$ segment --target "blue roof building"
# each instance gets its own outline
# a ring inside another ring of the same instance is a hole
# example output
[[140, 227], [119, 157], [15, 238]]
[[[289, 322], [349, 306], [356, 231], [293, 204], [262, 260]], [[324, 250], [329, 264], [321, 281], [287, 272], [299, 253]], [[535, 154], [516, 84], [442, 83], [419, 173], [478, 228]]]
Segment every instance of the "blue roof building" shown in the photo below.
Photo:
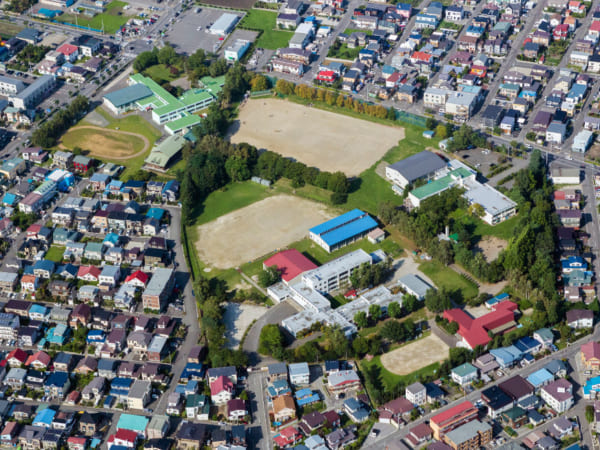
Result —
[[519, 339], [514, 345], [518, 350], [524, 354], [534, 354], [540, 351], [541, 347], [542, 347], [540, 343], [536, 340], [528, 336]]
[[309, 234], [310, 238], [327, 251], [330, 252], [349, 244], [363, 237], [378, 226], [376, 221], [366, 213], [358, 209], [355, 209], [349, 212], [309, 229]]
[[29, 309], [28, 313], [30, 320], [41, 320], [46, 321], [49, 316], [50, 310], [51, 309], [43, 305], [37, 304], [33, 304]]
[[583, 390], [584, 398], [589, 399], [594, 399], [600, 390], [600, 376], [596, 376], [587, 380], [586, 384], [584, 385]]
[[108, 247], [113, 247], [119, 244], [120, 237], [118, 234], [114, 233], [111, 232], [106, 235], [102, 243]]
[[296, 391], [295, 395], [296, 401], [299, 406], [303, 406], [321, 401], [318, 393], [314, 393], [310, 388], [304, 388]]
[[111, 381], [110, 394], [116, 397], [121, 400], [126, 400], [129, 394], [130, 389], [132, 384], [133, 384], [133, 380], [129, 378], [117, 377]]
[[510, 298], [508, 294], [506, 293], [502, 293], [485, 302], [486, 307], [490, 308], [496, 304], [509, 299]]
[[35, 418], [33, 419], [32, 426], [39, 426], [47, 428], [50, 428], [55, 415], [56, 415], [56, 410], [49, 408], [45, 408], [36, 414]]
[[531, 374], [527, 377], [527, 381], [528, 381], [537, 389], [553, 381], [554, 381], [554, 376], [550, 372], [543, 368]]
[[70, 387], [69, 373], [65, 372], [52, 372], [46, 381], [44, 388], [44, 393], [48, 396], [54, 398], [58, 398], [62, 399], [67, 393]]
[[201, 363], [196, 363], [188, 362], [184, 368], [180, 377], [180, 382], [186, 382], [189, 380], [200, 380], [204, 378], [205, 369]]
[[15, 206], [18, 201], [19, 197], [13, 193], [9, 193], [7, 192], [4, 196], [2, 200], [2, 204], [8, 206]]
[[513, 352], [509, 347], [499, 348], [490, 350], [490, 354], [495, 358], [499, 365], [503, 368], [511, 367], [513, 365], [521, 359], [521, 352], [515, 348]]
[[569, 256], [568, 258], [561, 261], [561, 264], [563, 273], [569, 273], [575, 270], [587, 270], [587, 263], [582, 257], [578, 256]]
[[105, 341], [105, 333], [101, 330], [90, 330], [87, 335], [86, 340], [87, 343], [90, 344], [104, 343]]
[[64, 344], [70, 335], [70, 328], [63, 324], [57, 324], [56, 326], [49, 329], [45, 337], [46, 340], [49, 344], [64, 345]]
[[149, 422], [149, 419], [143, 416], [128, 414], [121, 414], [117, 424], [117, 430], [122, 429], [130, 430], [137, 432], [139, 436], [145, 437], [145, 432]]
[[152, 218], [161, 221], [165, 213], [165, 209], [155, 207], [151, 207], [146, 214], [146, 217]]

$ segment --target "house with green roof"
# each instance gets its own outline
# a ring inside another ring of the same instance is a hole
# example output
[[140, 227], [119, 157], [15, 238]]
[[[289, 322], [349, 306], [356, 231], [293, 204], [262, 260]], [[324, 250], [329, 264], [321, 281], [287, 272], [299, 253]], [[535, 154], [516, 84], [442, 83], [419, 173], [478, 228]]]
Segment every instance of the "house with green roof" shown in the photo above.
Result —
[[478, 379], [478, 369], [471, 364], [467, 362], [451, 370], [451, 377], [453, 381], [462, 386], [464, 386]]
[[146, 438], [146, 430], [148, 426], [149, 420], [147, 417], [138, 415], [127, 414], [123, 413], [125, 414], [121, 414], [117, 424], [117, 431], [120, 429], [134, 431], [140, 436]]
[[181, 151], [186, 141], [181, 135], [172, 135], [153, 148], [148, 156], [145, 160], [144, 168], [161, 172], [165, 171], [169, 165]]
[[504, 422], [509, 426], [513, 428], [518, 428], [527, 423], [528, 419], [527, 413], [522, 407], [516, 406], [507, 411], [503, 412], [501, 416]]

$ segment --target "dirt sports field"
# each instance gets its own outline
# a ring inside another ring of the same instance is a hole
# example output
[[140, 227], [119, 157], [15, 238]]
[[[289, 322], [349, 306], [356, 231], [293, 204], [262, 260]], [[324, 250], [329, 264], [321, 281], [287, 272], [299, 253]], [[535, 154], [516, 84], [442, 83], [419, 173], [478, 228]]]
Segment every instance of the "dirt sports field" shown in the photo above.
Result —
[[284, 156], [293, 158], [310, 166], [314, 166], [326, 171], [341, 171], [350, 176], [355, 176], [371, 166], [404, 137], [404, 128], [392, 127], [325, 111], [286, 101], [274, 99], [255, 99], [247, 101], [241, 109], [239, 115], [238, 129], [233, 132], [230, 140], [235, 143], [246, 142], [255, 146], [276, 152]]
[[439, 338], [432, 334], [427, 337], [392, 351], [381, 356], [381, 362], [386, 369], [395, 374], [400, 375], [406, 375], [436, 362], [438, 362], [448, 357], [448, 346]]
[[263, 200], [220, 217], [214, 221], [198, 226], [198, 239], [196, 249], [199, 259], [209, 266], [223, 269], [235, 267], [299, 240], [308, 235], [308, 229], [333, 217], [323, 205], [301, 198], [285, 195], [278, 195]]
[[72, 149], [76, 146], [89, 151], [90, 155], [105, 159], [120, 160], [124, 161], [138, 156], [147, 152], [150, 146], [148, 139], [144, 135], [126, 131], [105, 129], [100, 127], [86, 125], [73, 128], [64, 135], [61, 141], [61, 146], [64, 148]]
[[505, 240], [492, 236], [485, 236], [477, 245], [478, 249], [481, 250], [484, 256], [488, 262], [494, 261], [499, 255], [502, 250], [506, 248], [508, 244]]

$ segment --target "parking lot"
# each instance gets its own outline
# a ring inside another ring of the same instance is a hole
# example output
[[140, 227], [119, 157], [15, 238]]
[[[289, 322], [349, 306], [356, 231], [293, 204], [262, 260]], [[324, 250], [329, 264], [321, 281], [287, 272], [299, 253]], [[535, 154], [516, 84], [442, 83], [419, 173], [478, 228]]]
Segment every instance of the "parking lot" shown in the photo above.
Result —
[[222, 14], [227, 13], [238, 14], [241, 20], [242, 13], [237, 13], [233, 11], [228, 11], [202, 7], [199, 13], [195, 12], [197, 8], [192, 8], [178, 17], [173, 25], [166, 34], [164, 39], [173, 45], [177, 52], [189, 55], [193, 53], [200, 48], [208, 52], [216, 52], [224, 41], [220, 36], [215, 35], [208, 33], [208, 28], [219, 19]]

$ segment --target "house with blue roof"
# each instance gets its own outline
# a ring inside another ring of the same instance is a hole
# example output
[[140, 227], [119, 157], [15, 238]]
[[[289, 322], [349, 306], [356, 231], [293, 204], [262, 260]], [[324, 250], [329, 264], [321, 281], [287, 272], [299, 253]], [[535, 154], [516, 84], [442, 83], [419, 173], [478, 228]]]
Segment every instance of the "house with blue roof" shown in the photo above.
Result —
[[114, 195], [118, 195], [124, 184], [122, 181], [112, 179], [107, 185], [104, 192], [104, 195], [112, 194]]
[[471, 36], [479, 38], [484, 34], [486, 28], [478, 26], [472, 25], [471, 25], [470, 24], [465, 31], [466, 36]]
[[97, 344], [104, 343], [106, 339], [106, 336], [103, 330], [95, 330], [93, 329], [88, 332], [86, 339], [87, 344]]
[[45, 395], [51, 398], [63, 399], [69, 391], [71, 384], [70, 385], [69, 373], [65, 372], [52, 372], [46, 381], [44, 387], [44, 391]]
[[486, 307], [490, 309], [495, 305], [510, 298], [509, 294], [505, 293], [502, 293], [485, 302]]
[[362, 403], [357, 399], [352, 397], [344, 401], [343, 406], [343, 411], [347, 414], [349, 418], [355, 422], [361, 423], [367, 420], [369, 416], [369, 413]]
[[583, 388], [584, 399], [596, 399], [600, 390], [600, 376], [589, 378]]
[[132, 378], [116, 377], [111, 381], [110, 390], [110, 394], [116, 397], [120, 402], [127, 401], [131, 386], [132, 386], [133, 382]]
[[48, 279], [51, 277], [55, 270], [56, 264], [52, 261], [45, 259], [34, 262], [36, 263], [33, 266], [33, 274], [41, 278]]
[[49, 344], [59, 345], [62, 346], [67, 340], [71, 336], [71, 331], [69, 327], [63, 324], [58, 324], [54, 327], [50, 328], [46, 334], [45, 339]]
[[163, 200], [169, 202], [176, 202], [179, 195], [180, 185], [177, 180], [170, 180], [166, 182], [164, 188], [162, 189], [161, 196]]
[[575, 83], [571, 88], [567, 94], [566, 98], [566, 102], [575, 104], [579, 103], [585, 98], [587, 91], [587, 85], [583, 84]]
[[37, 304], [33, 304], [28, 311], [28, 315], [30, 320], [39, 320], [45, 322], [49, 319], [51, 309], [43, 305]]
[[418, 30], [427, 28], [436, 29], [439, 24], [439, 19], [434, 15], [421, 12], [416, 16], [414, 28]]
[[309, 229], [309, 237], [328, 252], [336, 250], [365, 237], [367, 234], [378, 226], [377, 222], [368, 214], [358, 209], [355, 209], [342, 215]]
[[50, 428], [52, 426], [52, 422], [56, 414], [56, 410], [46, 407], [48, 408], [43, 409], [36, 414], [33, 420], [32, 425], [34, 426], [38, 426], [46, 428]]
[[120, 240], [120, 236], [118, 234], [114, 233], [111, 232], [106, 235], [102, 243], [104, 245], [109, 248], [114, 247], [118, 245]]
[[581, 287], [589, 285], [595, 272], [590, 271], [578, 270], [574, 270], [567, 274], [563, 274], [563, 281], [565, 285], [575, 287]]
[[164, 209], [156, 207], [150, 207], [146, 214], [146, 217], [161, 221], [166, 211]]
[[280, 379], [272, 382], [267, 388], [268, 402], [271, 403], [274, 398], [282, 395], [289, 394], [292, 392], [287, 379]]
[[518, 362], [521, 358], [520, 351], [516, 349], [516, 352], [510, 351], [509, 352], [508, 347], [503, 347], [501, 348], [493, 349], [489, 352], [497, 361], [501, 368], [507, 368], [511, 367]]
[[179, 382], [187, 383], [187, 381], [192, 380], [201, 380], [204, 378], [205, 370], [203, 364], [199, 363], [188, 362], [184, 368], [180, 377]]
[[546, 369], [543, 368], [535, 372], [534, 372], [527, 377], [527, 381], [529, 381], [536, 389], [536, 390], [554, 381], [554, 376]]
[[56, 273], [61, 277], [67, 280], [75, 279], [77, 275], [79, 269], [78, 266], [73, 265], [73, 264], [68, 263], [63, 265], [62, 265], [57, 269]]
[[518, 350], [524, 354], [533, 354], [537, 353], [541, 350], [542, 346], [538, 341], [528, 336], [519, 339], [514, 345]]
[[294, 395], [296, 402], [299, 406], [303, 406], [318, 402], [320, 398], [318, 393], [314, 392], [309, 388], [305, 388], [296, 391]]
[[2, 205], [6, 206], [15, 207], [18, 202], [20, 198], [20, 197], [15, 194], [7, 192], [3, 197], [2, 200]]
[[187, 396], [193, 394], [197, 394], [199, 390], [199, 381], [197, 380], [189, 380], [185, 386], [184, 387], [183, 394]]
[[562, 271], [564, 273], [570, 273], [575, 270], [587, 270], [588, 266], [586, 261], [582, 257], [578, 256], [569, 256], [569, 257], [561, 261]]
[[90, 183], [92, 187], [95, 191], [100, 191], [105, 189], [109, 183], [111, 179], [110, 175], [105, 174], [96, 172], [90, 177]]
[[102, 243], [92, 242], [88, 242], [85, 247], [84, 253], [84, 257], [91, 260], [100, 261], [103, 259], [103, 252], [104, 248]]
[[75, 231], [69, 230], [61, 227], [54, 230], [53, 237], [53, 243], [63, 246], [69, 241], [75, 242], [79, 238], [79, 234]]

